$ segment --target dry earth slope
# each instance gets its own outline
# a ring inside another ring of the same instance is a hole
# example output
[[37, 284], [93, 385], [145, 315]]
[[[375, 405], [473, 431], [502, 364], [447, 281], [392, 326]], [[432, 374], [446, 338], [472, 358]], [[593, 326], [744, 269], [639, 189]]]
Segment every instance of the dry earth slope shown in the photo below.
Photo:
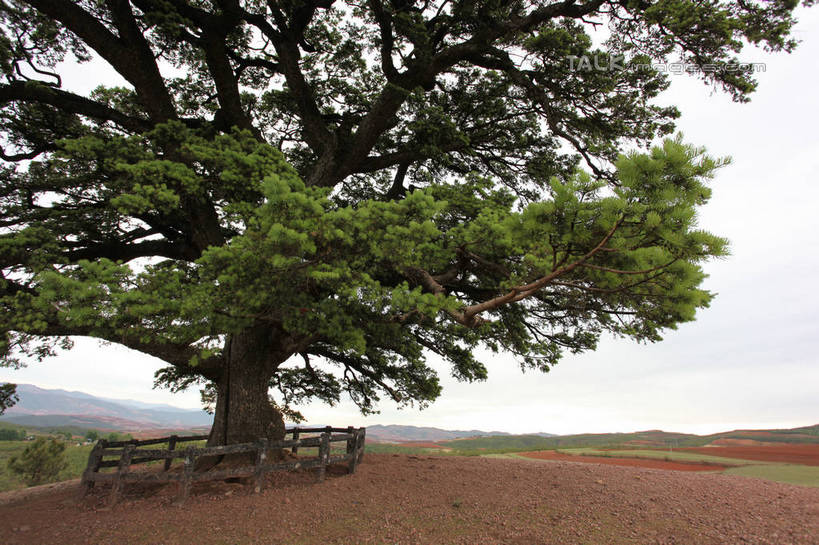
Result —
[[86, 544], [113, 543], [130, 544], [345, 544], [581, 544], [819, 544], [819, 490], [730, 476], [567, 462], [537, 462], [503, 459], [367, 455], [356, 475], [331, 474], [323, 484], [313, 484], [312, 474], [278, 474], [260, 495], [250, 494], [250, 487], [234, 484], [202, 485], [182, 508], [171, 505], [174, 489], [130, 487], [123, 502], [110, 510], [101, 509], [105, 496], [101, 490], [78, 506], [73, 500], [73, 490], [51, 492], [0, 506], [0, 534], [7, 545], [55, 543]]

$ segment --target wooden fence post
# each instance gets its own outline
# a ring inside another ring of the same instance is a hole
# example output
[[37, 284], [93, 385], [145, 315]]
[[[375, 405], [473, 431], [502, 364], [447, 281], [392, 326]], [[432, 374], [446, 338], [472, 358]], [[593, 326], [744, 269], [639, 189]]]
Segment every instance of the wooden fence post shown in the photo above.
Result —
[[[176, 435], [171, 435], [169, 439], [169, 447], [168, 447], [170, 451], [174, 451], [175, 449], [178, 436]], [[164, 463], [164, 467], [163, 471], [168, 471], [172, 464], [173, 458], [170, 457], [165, 459]]]
[[[263, 490], [265, 475], [274, 467], [295, 469], [301, 466], [301, 461], [271, 466], [269, 462], [271, 443], [266, 437], [247, 445], [204, 450], [192, 447], [177, 451], [177, 445], [187, 439], [174, 435], [167, 438], [142, 441], [112, 442], [101, 439], [94, 446], [89, 454], [87, 465], [83, 473], [80, 485], [80, 500], [95, 484], [101, 467], [117, 466], [117, 472], [112, 475], [105, 474], [106, 480], [111, 477], [112, 487], [109, 504], [114, 506], [124, 493], [124, 487], [128, 480], [131, 465], [158, 460], [164, 460], [164, 470], [160, 473], [150, 476], [150, 480], [162, 482], [178, 481], [177, 505], [184, 503], [189, 496], [193, 481], [203, 479], [207, 476], [193, 477], [197, 452], [203, 451], [256, 452], [255, 466], [252, 471], [230, 472], [245, 477], [254, 476], [256, 494]], [[325, 481], [327, 469], [331, 459], [333, 441], [346, 441], [346, 455], [334, 458], [340, 461], [347, 461], [349, 473], [354, 473], [363, 458], [366, 429], [349, 427], [345, 430], [328, 427], [313, 429], [308, 428], [308, 432], [319, 432], [318, 443], [318, 459], [308, 464], [318, 469], [317, 477], [319, 482]], [[167, 473], [174, 457], [184, 457], [184, 466], [181, 474]], [[137, 448], [148, 444], [158, 444], [166, 441], [171, 448], [141, 451]], [[294, 454], [300, 445], [300, 433], [305, 430], [293, 429]], [[118, 461], [105, 461], [106, 450], [110, 456], [121, 455]], [[346, 431], [346, 439], [339, 436], [333, 437], [333, 431]], [[311, 446], [316, 444], [316, 437], [307, 440]], [[112, 450], [111, 446], [122, 446], [121, 450]]]
[[130, 464], [133, 453], [137, 446], [133, 444], [128, 444], [123, 447], [123, 452], [120, 459], [114, 480], [109, 501], [109, 506], [114, 506], [118, 501], [124, 485], [123, 477], [129, 472]]
[[347, 440], [346, 453], [349, 460], [348, 467], [348, 473], [352, 474], [355, 472], [357, 463], [357, 454], [358, 432], [351, 425], [347, 429], [348, 434], [353, 436]]
[[325, 480], [326, 468], [329, 458], [330, 446], [330, 433], [325, 432], [320, 435], [320, 443], [318, 456], [319, 458], [319, 462], [318, 481], [321, 482]]
[[[293, 430], [293, 440], [296, 441], [299, 439], [300, 432], [298, 427], [294, 427]], [[291, 448], [291, 452], [293, 455], [297, 455], [299, 446], [298, 443]]]
[[267, 454], [269, 450], [269, 439], [263, 437], [259, 442], [256, 458], [255, 477], [255, 487], [254, 489], [255, 493], [260, 493], [263, 487], [265, 471], [263, 470], [266, 463]]
[[101, 439], [94, 446], [89, 454], [87, 466], [82, 476], [80, 491], [80, 498], [84, 497], [95, 485], [94, 474], [99, 471], [100, 465], [102, 460], [102, 456], [101, 452], [107, 444], [107, 440]]
[[183, 473], [180, 481], [178, 493], [177, 503], [181, 505], [188, 497], [190, 492], [194, 466], [194, 460], [193, 447], [188, 447], [186, 450]]
[[357, 458], [356, 465], [360, 464], [363, 459], [365, 444], [366, 432], [366, 428], [360, 427], [357, 439], [357, 448], [356, 452], [357, 454]]

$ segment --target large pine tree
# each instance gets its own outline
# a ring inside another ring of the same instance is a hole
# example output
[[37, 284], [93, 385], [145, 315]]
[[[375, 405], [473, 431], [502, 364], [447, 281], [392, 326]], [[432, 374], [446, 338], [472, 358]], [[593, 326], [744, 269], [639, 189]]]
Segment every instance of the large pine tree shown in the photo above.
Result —
[[[176, 389], [203, 383], [216, 398], [211, 446], [282, 435], [282, 413], [311, 398], [334, 403], [346, 392], [366, 413], [383, 394], [401, 404], [427, 404], [441, 393], [437, 378], [425, 361], [430, 353], [444, 359], [462, 381], [483, 380], [487, 370], [473, 355], [477, 346], [514, 354], [525, 368], [548, 370], [564, 353], [594, 349], [602, 331], [652, 342], [708, 304], [712, 295], [702, 289], [702, 261], [725, 253], [725, 241], [696, 227], [696, 208], [710, 197], [705, 182], [721, 163], [674, 138], [648, 150], [647, 144], [672, 132], [677, 110], [652, 101], [669, 83], [650, 63], [677, 59], [703, 67], [697, 75], [743, 102], [756, 84], [736, 56], [746, 43], [788, 52], [795, 0], [707, 0], [467, 1], [359, 0], [1, 0], [0, 5], [0, 119], [3, 167], [0, 179], [0, 326], [4, 364], [47, 355], [79, 335], [121, 344], [167, 361], [157, 380]], [[100, 86], [84, 97], [63, 88], [60, 71], [94, 57], [105, 61], [129, 83], [121, 87]], [[609, 36], [596, 46], [589, 34]]]

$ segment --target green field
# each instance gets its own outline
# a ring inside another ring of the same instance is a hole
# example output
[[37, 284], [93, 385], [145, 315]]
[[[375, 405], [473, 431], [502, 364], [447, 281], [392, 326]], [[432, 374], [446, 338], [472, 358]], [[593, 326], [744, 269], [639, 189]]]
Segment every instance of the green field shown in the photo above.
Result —
[[414, 447], [406, 447], [398, 444], [386, 443], [373, 443], [367, 442], [365, 449], [366, 453], [383, 454], [425, 455], [447, 455], [451, 453], [438, 449]]
[[753, 465], [766, 465], [772, 462], [765, 462], [722, 457], [689, 452], [645, 449], [601, 450], [586, 448], [578, 448], [576, 449], [559, 449], [558, 452], [574, 455], [614, 457], [623, 457], [657, 459], [666, 461], [683, 462], [710, 463], [724, 465], [738, 466]]
[[725, 471], [726, 474], [757, 478], [786, 483], [814, 487], [819, 487], [819, 467], [815, 466], [810, 466], [790, 464], [778, 464], [770, 463], [765, 465], [749, 465], [741, 467], [731, 468]]
[[[704, 445], [718, 438], [743, 438], [758, 437], [758, 432], [740, 430], [705, 436], [655, 431], [628, 433], [588, 434], [548, 437], [536, 435], [513, 435], [480, 437], [437, 442], [441, 448], [419, 447], [388, 443], [367, 443], [366, 453], [417, 455], [455, 456], [479, 456], [519, 458], [514, 454], [522, 451], [555, 450], [567, 454], [601, 456], [646, 458], [680, 462], [711, 463], [732, 466], [726, 473], [767, 479], [810, 486], [819, 486], [819, 469], [805, 466], [735, 459], [659, 448], [655, 449], [626, 444], [633, 441], [645, 441], [677, 447]], [[0, 441], [0, 491], [22, 488], [26, 484], [7, 470], [8, 458], [21, 452], [28, 443], [24, 441]], [[785, 443], [819, 443], [819, 425], [787, 430], [768, 430], [765, 441]], [[75, 442], [67, 442], [66, 456], [70, 466], [60, 474], [60, 480], [76, 478], [80, 476], [86, 464], [91, 445], [77, 447]], [[45, 435], [70, 433], [79, 438], [88, 430], [61, 427], [57, 428], [33, 428], [28, 432], [35, 435]], [[11, 423], [0, 422], [0, 428], [23, 429]], [[315, 455], [315, 449], [304, 448], [301, 455]], [[197, 443], [189, 443], [184, 446], [192, 446]], [[153, 448], [163, 448], [163, 444]]]
[[[12, 456], [21, 454], [26, 447], [32, 443], [25, 441], [0, 441], [0, 491], [12, 490], [26, 487], [25, 482], [16, 475], [10, 472], [7, 467], [8, 461]], [[64, 454], [68, 463], [67, 468], [60, 473], [58, 480], [67, 480], [79, 478], [86, 466], [91, 445], [85, 445], [77, 447], [74, 443], [69, 443]]]
[[568, 454], [590, 456], [645, 458], [679, 462], [711, 463], [732, 466], [724, 471], [725, 474], [759, 478], [774, 481], [813, 487], [819, 487], [819, 467], [796, 464], [783, 464], [775, 462], [770, 462], [721, 457], [687, 452], [640, 449], [614, 450], [601, 450], [586, 448], [561, 449], [557, 452]]
[[[735, 475], [811, 487], [819, 487], [819, 467], [794, 464], [785, 464], [725, 458], [701, 455], [684, 456], [692, 453], [673, 453], [681, 455], [670, 460], [675, 461], [710, 462], [719, 460], [721, 464], [739, 466], [726, 469], [722, 473], [730, 475]], [[595, 455], [623, 457], [636, 451], [620, 451], [615, 454], [608, 451], [604, 453], [593, 449], [562, 449], [558, 452], [579, 455]], [[493, 458], [526, 460], [536, 462], [546, 462], [546, 461], [526, 457], [513, 453], [505, 454], [489, 454], [484, 457]], [[641, 456], [648, 458], [664, 458], [660, 456]], [[659, 454], [668, 454], [660, 451]]]

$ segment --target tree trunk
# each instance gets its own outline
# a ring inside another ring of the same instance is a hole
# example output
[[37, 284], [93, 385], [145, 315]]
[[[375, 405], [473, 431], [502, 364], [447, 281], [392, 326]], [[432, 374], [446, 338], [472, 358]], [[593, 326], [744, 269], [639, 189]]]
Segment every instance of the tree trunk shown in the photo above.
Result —
[[[283, 439], [285, 428], [282, 414], [271, 406], [268, 395], [269, 381], [278, 366], [290, 356], [282, 347], [282, 343], [275, 331], [268, 327], [256, 326], [232, 335], [227, 341], [225, 349], [225, 362], [220, 379], [217, 383], [217, 399], [214, 416], [214, 422], [206, 446], [217, 446], [257, 441], [262, 437], [274, 441]], [[199, 470], [223, 461], [216, 459], [200, 465]]]

